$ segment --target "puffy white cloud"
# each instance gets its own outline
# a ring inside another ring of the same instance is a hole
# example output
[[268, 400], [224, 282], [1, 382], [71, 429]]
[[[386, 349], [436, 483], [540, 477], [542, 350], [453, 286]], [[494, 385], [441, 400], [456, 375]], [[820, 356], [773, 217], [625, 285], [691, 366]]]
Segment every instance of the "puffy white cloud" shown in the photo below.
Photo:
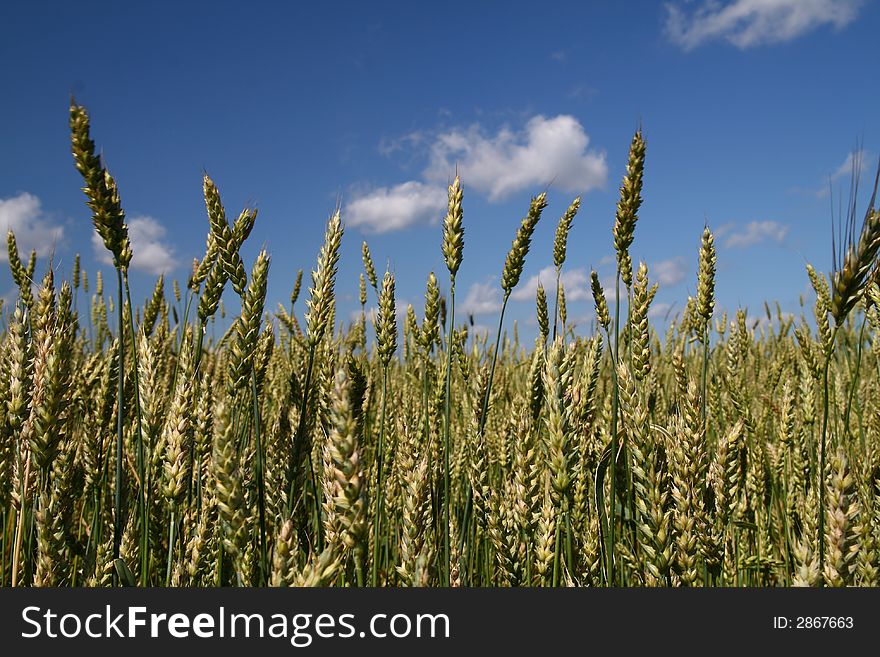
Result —
[[790, 41], [817, 28], [829, 24], [839, 30], [855, 20], [863, 4], [863, 0], [736, 0], [725, 2], [714, 0], [704, 0], [699, 6], [690, 11], [685, 10], [680, 3], [667, 3], [665, 30], [668, 37], [685, 50], [691, 50], [707, 42], [720, 39], [725, 40], [742, 49], [759, 45]]
[[658, 262], [649, 268], [649, 278], [652, 278], [665, 287], [670, 287], [678, 284], [685, 278], [686, 272], [685, 260], [681, 257], [678, 257]]
[[[545, 289], [550, 303], [555, 296], [556, 270], [554, 266], [549, 266], [519, 285], [511, 294], [511, 298], [521, 301], [535, 301], [539, 280]], [[561, 279], [565, 294], [566, 301], [578, 301], [592, 298], [589, 286], [589, 277], [584, 269], [573, 269], [569, 270], [563, 270]]]
[[[31, 250], [36, 250], [38, 256], [44, 257], [51, 253], [64, 236], [64, 227], [54, 223], [47, 217], [42, 209], [40, 199], [32, 194], [24, 192], [7, 199], [0, 199], [0, 229], [3, 239], [10, 228], [15, 234], [22, 259], [27, 258]], [[0, 253], [0, 261], [8, 262], [7, 248], [1, 248]]]
[[725, 224], [719, 227], [715, 234], [717, 238], [725, 237], [723, 244], [725, 248], [747, 248], [768, 241], [781, 243], [787, 235], [789, 226], [773, 221], [752, 221], [741, 227], [734, 224]]
[[459, 307], [464, 314], [479, 315], [490, 314], [499, 312], [501, 308], [501, 302], [500, 287], [493, 279], [482, 283], [475, 283], [471, 285], [464, 300]]
[[606, 182], [607, 172], [605, 154], [589, 148], [590, 140], [583, 127], [575, 117], [568, 115], [549, 117], [539, 115], [530, 119], [520, 131], [504, 127], [495, 134], [489, 134], [479, 125], [452, 129], [437, 136], [430, 149], [430, 162], [425, 172], [426, 179], [437, 182], [446, 182], [457, 169], [468, 187], [487, 193], [490, 200], [496, 201], [518, 191], [551, 184], [567, 192], [582, 193], [601, 186]]
[[343, 211], [348, 226], [360, 226], [369, 232], [382, 233], [403, 229], [419, 223], [439, 221], [444, 216], [447, 200], [446, 185], [457, 170], [468, 188], [486, 194], [491, 201], [496, 201], [518, 191], [551, 185], [568, 192], [583, 193], [603, 185], [607, 177], [607, 166], [604, 153], [589, 148], [589, 138], [578, 119], [568, 115], [546, 116], [533, 116], [519, 131], [505, 127], [492, 135], [477, 123], [467, 127], [455, 127], [442, 132], [414, 131], [396, 139], [383, 139], [378, 146], [381, 154], [391, 156], [401, 151], [419, 151], [428, 155], [428, 163], [421, 180], [412, 180], [392, 186], [375, 188], [355, 195]]
[[[149, 216], [139, 216], [127, 220], [129, 237], [133, 254], [130, 269], [142, 271], [155, 275], [172, 270], [178, 266], [180, 262], [175, 258], [173, 247], [164, 240], [167, 231], [160, 222]], [[92, 238], [92, 243], [96, 257], [103, 263], [113, 265], [113, 260], [112, 256], [97, 233], [93, 231]]]
[[435, 222], [442, 218], [447, 202], [447, 192], [441, 185], [432, 185], [417, 181], [409, 181], [392, 187], [381, 187], [359, 196], [347, 204], [344, 213], [345, 222], [350, 226], [362, 226], [369, 231], [379, 233], [402, 229], [423, 221]]

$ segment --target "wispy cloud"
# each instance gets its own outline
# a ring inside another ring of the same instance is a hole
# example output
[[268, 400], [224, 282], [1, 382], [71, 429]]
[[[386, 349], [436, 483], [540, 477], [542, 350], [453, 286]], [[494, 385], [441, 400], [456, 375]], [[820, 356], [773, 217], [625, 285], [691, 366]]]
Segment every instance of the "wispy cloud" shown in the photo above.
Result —
[[392, 187], [379, 187], [355, 198], [345, 207], [344, 214], [346, 223], [351, 226], [363, 226], [368, 232], [382, 233], [402, 229], [423, 222], [436, 222], [441, 218], [447, 202], [447, 192], [441, 185], [432, 185], [417, 181], [409, 181]]
[[858, 178], [865, 172], [868, 165], [872, 165], [876, 162], [876, 158], [872, 153], [865, 151], [854, 151], [849, 153], [840, 165], [831, 173], [830, 173], [826, 182], [815, 190], [815, 195], [820, 198], [824, 198], [828, 197], [835, 182], [850, 178], [854, 176]]
[[[539, 280], [547, 292], [549, 298], [555, 295], [556, 273], [555, 267], [549, 266], [519, 285], [511, 294], [511, 298], [520, 301], [535, 301]], [[588, 275], [584, 269], [563, 270], [561, 278], [567, 301], [578, 301], [591, 298]]]
[[492, 314], [500, 311], [501, 305], [500, 287], [493, 279], [482, 283], [475, 283], [471, 285], [465, 298], [461, 304], [461, 309], [464, 314], [477, 315]]
[[[771, 318], [768, 318], [766, 314], [756, 315], [749, 314], [746, 318], [746, 324], [754, 330], [759, 329], [767, 331], [771, 329], [779, 324], [779, 317], [777, 314], [773, 314]], [[794, 319], [794, 314], [789, 312], [782, 312], [781, 317], [782, 321], [789, 321]]]
[[[395, 301], [395, 317], [396, 321], [401, 322], [405, 320], [407, 308], [410, 304], [405, 300], [399, 299]], [[370, 306], [364, 309], [365, 316], [368, 322], [375, 324], [378, 318], [378, 306]], [[360, 321], [361, 315], [360, 307], [350, 310], [348, 317], [350, 322], [355, 322]]]
[[[55, 248], [64, 235], [64, 227], [51, 221], [43, 210], [39, 198], [31, 194], [24, 192], [7, 199], [0, 199], [0, 229], [4, 238], [9, 229], [13, 231], [22, 257], [26, 258], [31, 250], [36, 250], [38, 256], [45, 257]], [[7, 249], [3, 248], [0, 252], [0, 261], [8, 262]]]
[[673, 306], [671, 303], [661, 302], [656, 302], [651, 305], [648, 312], [648, 317], [652, 319], [664, 319], [671, 310]]
[[752, 221], [744, 225], [740, 225], [733, 223], [724, 224], [715, 231], [716, 238], [723, 239], [723, 247], [728, 248], [747, 248], [768, 241], [779, 243], [783, 242], [789, 232], [789, 226], [775, 221]]
[[455, 128], [438, 135], [430, 149], [430, 161], [425, 173], [425, 179], [439, 183], [447, 181], [457, 168], [469, 187], [486, 193], [490, 201], [496, 201], [518, 191], [552, 184], [567, 192], [582, 193], [603, 186], [608, 175], [605, 153], [588, 148], [591, 140], [580, 123], [574, 116], [560, 115], [550, 118], [538, 115], [530, 119], [520, 131], [505, 127], [491, 135], [478, 124], [465, 128]]
[[[132, 218], [127, 221], [130, 241], [133, 254], [131, 262], [132, 269], [146, 272], [155, 275], [175, 269], [180, 264], [175, 256], [173, 247], [164, 239], [167, 232], [165, 228], [158, 220], [149, 216], [140, 216]], [[92, 232], [92, 243], [95, 254], [99, 261], [109, 265], [113, 264], [112, 256], [97, 233]]]
[[495, 329], [487, 325], [479, 323], [475, 323], [471, 326], [468, 326], [469, 337], [475, 337], [479, 336], [484, 338], [491, 334]]
[[383, 137], [380, 141], [378, 149], [381, 154], [387, 157], [406, 149], [416, 147], [425, 141], [426, 136], [424, 132], [420, 131], [413, 131], [402, 136], [393, 138]]
[[724, 40], [741, 49], [767, 44], [786, 42], [826, 25], [841, 29], [855, 20], [863, 4], [863, 0], [736, 0], [725, 2], [714, 0], [704, 0], [695, 9], [687, 11], [680, 2], [666, 4], [665, 32], [670, 39], [685, 50], [692, 50], [709, 41]]
[[684, 280], [686, 273], [686, 266], [684, 258], [679, 257], [678, 257], [654, 263], [649, 269], [649, 276], [653, 273], [653, 278], [664, 287], [669, 287], [674, 286]]

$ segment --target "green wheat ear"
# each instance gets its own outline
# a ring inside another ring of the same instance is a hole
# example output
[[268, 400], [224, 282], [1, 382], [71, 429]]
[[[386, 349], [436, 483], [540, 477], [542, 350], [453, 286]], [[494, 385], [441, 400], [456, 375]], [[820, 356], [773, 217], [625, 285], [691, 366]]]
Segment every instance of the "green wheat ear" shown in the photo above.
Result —
[[832, 281], [831, 313], [839, 327], [860, 299], [871, 271], [877, 268], [877, 255], [880, 250], [880, 211], [870, 207], [866, 214], [858, 240], [848, 246], [844, 256], [835, 259], [835, 264]]
[[105, 246], [113, 257], [115, 266], [123, 271], [127, 270], [131, 260], [132, 254], [124, 212], [121, 205], [116, 182], [103, 165], [100, 157], [95, 154], [95, 145], [90, 136], [89, 116], [84, 108], [71, 99], [70, 112], [70, 126], [72, 151], [76, 166], [86, 184], [83, 190], [88, 199], [88, 205], [93, 213], [93, 223]]
[[303, 275], [303, 270], [299, 268], [297, 274], [290, 298], [291, 308], [295, 305], [298, 299], [300, 294]]
[[460, 178], [456, 176], [453, 182], [448, 188], [448, 209], [444, 224], [442, 248], [443, 255], [451, 277], [455, 277], [462, 261], [464, 241], [464, 235], [462, 201], [463, 197]]
[[370, 284], [377, 293], [378, 295], [378, 281], [376, 272], [372, 257], [366, 241], [363, 241], [362, 246], [362, 258], [367, 278]]
[[33, 306], [33, 297], [32, 288], [33, 282], [30, 275], [20, 259], [17, 243], [14, 233], [10, 228], [7, 233], [7, 239], [8, 261], [13, 279], [19, 289], [19, 294], [24, 305], [29, 309]]
[[539, 330], [541, 337], [541, 343], [545, 345], [549, 334], [549, 316], [547, 299], [545, 289], [539, 280], [536, 295], [536, 311]]
[[598, 324], [607, 332], [609, 330], [611, 321], [608, 307], [605, 295], [596, 270], [591, 270], [591, 290], [594, 301]]
[[576, 197], [561, 218], [557, 227], [553, 248], [553, 259], [554, 265], [557, 269], [561, 268], [565, 261], [566, 257], [568, 236], [573, 221], [580, 207], [581, 201], [581, 197]]
[[379, 312], [376, 327], [379, 355], [384, 366], [387, 368], [397, 348], [397, 329], [395, 299], [395, 277], [389, 272], [385, 272], [379, 297]]
[[523, 270], [525, 258], [530, 248], [532, 236], [543, 211], [546, 206], [546, 194], [543, 193], [531, 200], [529, 211], [521, 223], [506, 259], [501, 278], [501, 286], [507, 296], [519, 282]]
[[433, 345], [439, 341], [440, 292], [435, 274], [431, 272], [428, 277], [425, 296], [425, 305], [424, 318], [419, 335], [420, 337], [420, 345], [426, 353], [429, 353]]
[[333, 307], [335, 282], [343, 229], [339, 210], [337, 210], [328, 221], [325, 237], [319, 256], [316, 270], [312, 272], [312, 280], [311, 297], [308, 302], [308, 309], [306, 314], [308, 341], [311, 346], [317, 345], [331, 326], [331, 318], [334, 311]]
[[641, 262], [639, 266], [633, 291], [633, 309], [631, 313], [632, 345], [633, 375], [640, 381], [647, 377], [651, 369], [650, 356], [650, 331], [648, 319], [649, 307], [658, 289], [658, 284], [649, 287], [648, 272], [646, 264]]
[[629, 287], [632, 282], [632, 264], [629, 254], [629, 248], [632, 244], [634, 237], [634, 232], [638, 217], [638, 211], [642, 202], [641, 194], [645, 160], [645, 143], [640, 129], [632, 138], [626, 170], [620, 189], [620, 196], [617, 206], [615, 222], [613, 230], [614, 243], [618, 261], [618, 266], [623, 282]]
[[699, 258], [699, 268], [697, 298], [697, 312], [707, 323], [711, 320], [715, 305], [715, 278], [717, 258], [714, 243], [714, 238], [707, 225], [703, 232]]

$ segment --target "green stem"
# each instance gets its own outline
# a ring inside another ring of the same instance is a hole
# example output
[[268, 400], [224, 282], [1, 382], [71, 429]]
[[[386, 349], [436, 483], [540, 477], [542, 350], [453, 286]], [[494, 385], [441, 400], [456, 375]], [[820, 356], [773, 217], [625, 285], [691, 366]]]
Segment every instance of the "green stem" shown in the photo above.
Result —
[[359, 588], [363, 587], [365, 582], [364, 566], [363, 561], [363, 554], [355, 554], [355, 563], [356, 583]]
[[8, 512], [8, 507], [3, 507], [2, 524], [2, 537], [0, 537], [0, 587], [5, 586], [6, 582], [7, 546]]
[[165, 586], [170, 587], [171, 583], [172, 567], [176, 525], [176, 504], [173, 504], [171, 512], [169, 526], [169, 540], [167, 558], [166, 581]]
[[701, 392], [701, 416], [704, 438], [706, 438], [707, 430], [707, 402], [706, 398], [707, 392], [709, 352], [708, 335], [708, 321], [704, 324], [703, 335], [703, 356], [702, 369]]
[[453, 353], [453, 340], [455, 301], [455, 277], [451, 275], [450, 304], [450, 315], [447, 330], [446, 348], [447, 352], [447, 364], [445, 378], [444, 423], [444, 496], [443, 501], [444, 505], [443, 528], [443, 551], [444, 557], [442, 569], [443, 579], [441, 583], [445, 586], [450, 586], [450, 562], [451, 558], [450, 549], [450, 435], [451, 379], [451, 369]]
[[[180, 326], [180, 338], [177, 344], [177, 353], [180, 354], [187, 324], [191, 305], [194, 297], [189, 289], [187, 291], [187, 301], [183, 316], [183, 322]], [[175, 389], [180, 365], [180, 361], [179, 357], [175, 363], [174, 374], [173, 376], [171, 390]]]
[[504, 297], [500, 314], [495, 346], [492, 359], [486, 393], [482, 402], [482, 409], [479, 426], [480, 433], [482, 433], [485, 427], [487, 419], [489, 403], [500, 343], [504, 316], [510, 293], [506, 293]]
[[614, 335], [614, 347], [612, 375], [612, 428], [610, 461], [609, 465], [610, 487], [610, 493], [607, 548], [606, 547], [607, 569], [607, 582], [610, 587], [615, 585], [614, 567], [616, 498], [616, 471], [618, 446], [618, 423], [619, 393], [617, 377], [617, 367], [619, 363], [619, 329], [620, 307], [620, 274], [619, 266], [616, 281]]
[[[202, 485], [201, 468], [200, 464], [195, 462], [194, 456], [194, 450], [189, 450], [189, 469], [190, 475], [188, 485], [188, 500], [192, 502], [193, 482], [195, 479], [196, 491], [196, 506], [199, 511], [202, 507]], [[195, 350], [194, 366], [193, 367], [194, 383], [198, 392], [202, 384], [207, 383], [202, 381], [199, 372], [200, 364], [203, 348], [203, 340], [205, 329], [204, 322], [199, 315], [196, 335], [194, 336]]]
[[565, 552], [567, 569], [571, 577], [573, 576], [574, 568], [573, 532], [571, 522], [571, 510], [567, 509], [564, 513], [566, 534]]
[[[849, 436], [850, 432], [849, 429], [851, 410], [859, 378], [863, 347], [865, 328], [866, 330], [867, 316], [863, 316], [862, 323], [859, 334], [855, 370], [852, 377], [844, 418], [844, 430]], [[864, 448], [864, 443], [861, 444], [862, 448]]]
[[115, 475], [114, 514], [114, 549], [113, 553], [114, 559], [119, 558], [123, 525], [122, 500], [122, 475], [124, 424], [124, 352], [123, 281], [121, 268], [117, 268], [118, 288], [118, 367], [117, 406], [117, 429]]
[[[289, 467], [289, 491], [287, 503], [289, 512], [294, 509], [294, 493], [299, 477], [299, 464], [302, 454], [303, 445], [306, 422], [307, 407], [309, 396], [315, 356], [315, 346], [310, 346], [309, 351], [305, 383], [303, 389], [298, 427], [294, 437], [294, 443], [292, 457]], [[309, 467], [311, 471], [311, 457], [309, 453]]]
[[559, 517], [557, 520], [555, 529], [554, 552], [554, 557], [552, 575], [552, 587], [559, 587], [560, 569], [561, 536], [561, 527], [559, 521]]
[[556, 273], [556, 288], [554, 304], [553, 327], [553, 340], [555, 341], [557, 334], [557, 324], [558, 312], [560, 284], [561, 270], [557, 266]]
[[129, 309], [130, 328], [132, 337], [133, 345], [132, 349], [134, 366], [133, 370], [135, 398], [137, 419], [136, 423], [137, 457], [137, 466], [141, 489], [141, 493], [138, 497], [138, 513], [141, 523], [141, 539], [140, 543], [141, 563], [140, 573], [142, 586], [146, 586], [148, 581], [149, 551], [149, 527], [148, 498], [149, 492], [146, 467], [146, 457], [141, 424], [142, 420], [142, 414], [139, 385], [139, 363], [136, 339], [136, 331], [128, 277], [126, 272], [124, 278], [126, 298]]
[[434, 477], [433, 451], [429, 442], [431, 438], [430, 422], [429, 417], [429, 368], [428, 368], [430, 353], [426, 353], [424, 359], [422, 412], [424, 417], [423, 436], [423, 442], [426, 446], [427, 451], [428, 465], [427, 469], [431, 507], [431, 517], [436, 527], [439, 519], [439, 508], [437, 484]]
[[251, 377], [253, 404], [253, 422], [256, 445], [255, 465], [257, 470], [258, 498], [260, 533], [261, 561], [261, 584], [265, 585], [268, 579], [269, 567], [266, 534], [265, 501], [264, 459], [261, 430], [261, 422], [259, 402], [255, 371], [252, 364], [251, 368]]
[[[505, 293], [500, 314], [495, 346], [488, 379], [486, 392], [481, 404], [481, 414], [478, 429], [481, 436], [483, 434], [488, 416], [489, 404], [500, 343], [504, 315], [509, 298], [509, 293]], [[470, 524], [473, 506], [472, 501], [473, 492], [469, 485], [468, 488], [468, 494], [464, 514], [461, 525], [462, 529], [461, 544], [463, 548], [465, 538], [468, 534], [468, 528]], [[467, 573], [462, 573], [463, 581], [467, 581]], [[464, 485], [468, 485], [466, 479]], [[468, 568], [471, 562], [468, 562]]]
[[833, 347], [838, 329], [835, 328], [831, 341], [830, 351], [826, 355], [823, 371], [823, 417], [819, 448], [819, 466], [818, 479], [819, 493], [818, 526], [819, 568], [820, 578], [824, 572], [825, 552], [825, 484], [826, 458], [826, 446], [829, 405], [828, 375], [831, 358], [833, 354]]
[[384, 507], [384, 462], [385, 430], [388, 377], [388, 366], [383, 366], [383, 384], [380, 431], [376, 464], [377, 470], [376, 479], [377, 483], [375, 516], [373, 524], [374, 532], [373, 552], [371, 582], [372, 586], [378, 586], [381, 527]]

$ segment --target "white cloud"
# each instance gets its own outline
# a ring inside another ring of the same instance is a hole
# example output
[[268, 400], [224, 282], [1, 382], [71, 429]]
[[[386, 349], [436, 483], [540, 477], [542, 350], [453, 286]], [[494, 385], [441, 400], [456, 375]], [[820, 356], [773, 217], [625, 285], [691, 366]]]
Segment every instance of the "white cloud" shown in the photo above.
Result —
[[423, 221], [435, 222], [441, 219], [447, 204], [447, 191], [441, 186], [428, 184], [417, 181], [409, 181], [390, 188], [380, 187], [356, 198], [347, 205], [344, 215], [346, 223], [350, 226], [362, 226], [372, 232], [381, 233], [401, 229]]
[[[595, 312], [592, 310], [584, 315], [577, 315], [568, 319], [568, 328], [595, 325], [597, 320]], [[537, 324], [534, 320], [531, 324]]]
[[866, 169], [866, 163], [872, 163], [876, 162], [876, 158], [872, 153], [865, 151], [855, 151], [848, 154], [841, 164], [829, 175], [827, 183], [815, 190], [816, 197], [823, 198], [828, 196], [833, 183], [845, 177], [851, 179], [853, 175], [858, 179]]
[[380, 153], [389, 157], [400, 151], [420, 151], [427, 154], [429, 163], [423, 172], [422, 180], [412, 180], [389, 187], [380, 187], [355, 195], [345, 208], [345, 221], [350, 226], [362, 226], [368, 231], [381, 233], [398, 230], [423, 222], [437, 222], [442, 218], [447, 204], [446, 184], [457, 170], [468, 188], [486, 194], [491, 201], [497, 201], [517, 191], [551, 185], [567, 192], [583, 193], [603, 185], [608, 177], [605, 154], [589, 147], [589, 138], [579, 120], [569, 115], [546, 117], [538, 115], [532, 118], [518, 131], [505, 126], [493, 135], [477, 124], [436, 133], [414, 131], [396, 139], [383, 139], [379, 145]]
[[[172, 270], [180, 264], [174, 256], [173, 247], [163, 240], [167, 232], [164, 226], [155, 219], [148, 216], [139, 216], [127, 220], [129, 237], [133, 254], [130, 268], [156, 275]], [[113, 265], [113, 260], [112, 256], [97, 233], [93, 231], [92, 238], [92, 244], [97, 258], [103, 263]]]
[[[531, 277], [524, 283], [520, 284], [511, 294], [511, 298], [520, 301], [535, 301], [539, 280], [545, 289], [549, 301], [555, 296], [556, 270], [552, 265], [541, 270], [538, 274]], [[563, 270], [561, 279], [567, 301], [578, 301], [592, 298], [589, 286], [589, 277], [584, 269]]]
[[463, 314], [479, 315], [490, 314], [499, 312], [501, 308], [500, 288], [496, 282], [491, 280], [483, 283], [475, 283], [471, 285], [465, 298], [460, 307]]
[[829, 177], [831, 181], [837, 180], [846, 175], [851, 175], [853, 174], [858, 175], [864, 170], [864, 162], [862, 157], [860, 157], [858, 153], [853, 152], [852, 151]]
[[383, 137], [380, 141], [379, 146], [379, 153], [387, 157], [392, 155], [396, 152], [419, 146], [425, 139], [425, 134], [420, 131], [413, 131], [400, 137], [392, 138]]
[[[395, 317], [398, 322], [404, 321], [407, 313], [407, 308], [410, 302], [403, 300], [395, 300]], [[369, 306], [364, 309], [365, 316], [368, 322], [375, 324], [378, 319], [378, 306]], [[349, 322], [359, 322], [361, 317], [361, 309], [359, 307], [350, 311], [349, 318]], [[421, 319], [417, 309], [415, 314]]]
[[[608, 275], [610, 276], [600, 277], [600, 285], [603, 291], [607, 303], [611, 304], [616, 302], [618, 297], [618, 288], [616, 275]], [[622, 283], [620, 287], [624, 287]], [[625, 294], [625, 287], [623, 291]], [[592, 297], [592, 291], [591, 293], [591, 299]]]
[[539, 115], [530, 119], [519, 132], [506, 127], [489, 136], [478, 124], [467, 128], [455, 128], [438, 136], [431, 147], [430, 162], [425, 172], [425, 178], [440, 183], [448, 180], [457, 168], [467, 186], [485, 192], [492, 201], [499, 200], [517, 191], [551, 184], [567, 192], [580, 193], [602, 186], [607, 178], [607, 165], [604, 153], [589, 149], [589, 137], [578, 120], [571, 115], [560, 115], [549, 118]]
[[472, 326], [468, 326], [468, 333], [471, 338], [479, 336], [484, 337], [484, 338], [490, 335], [495, 329], [487, 325], [476, 323]]
[[790, 227], [775, 221], [752, 221], [740, 228], [733, 224], [725, 224], [719, 227], [716, 232], [716, 238], [727, 236], [722, 245], [727, 248], [744, 248], [753, 246], [766, 241], [783, 242]]
[[825, 25], [830, 25], [839, 30], [855, 20], [864, 0], [735, 0], [723, 3], [716, 0], [705, 0], [693, 11], [685, 11], [679, 4], [668, 3], [665, 30], [668, 37], [685, 50], [691, 50], [709, 41], [722, 39], [742, 49], [760, 45], [789, 41]]
[[0, 300], [2, 300], [3, 306], [7, 308], [11, 308], [16, 302], [19, 296], [20, 292], [18, 286], [13, 286], [7, 290], [4, 294], [0, 295]]
[[658, 303], [653, 303], [649, 309], [648, 313], [648, 317], [652, 319], [665, 318], [668, 312], [673, 308], [671, 303], [660, 302]]
[[649, 270], [649, 278], [653, 272], [653, 278], [664, 287], [669, 287], [679, 284], [685, 277], [686, 273], [685, 260], [681, 257], [677, 257], [655, 263]]
[[[24, 192], [7, 199], [0, 199], [0, 230], [4, 239], [9, 229], [14, 231], [21, 257], [26, 259], [31, 250], [36, 250], [38, 257], [44, 257], [53, 251], [64, 234], [64, 228], [51, 222], [45, 215], [41, 207], [41, 202], [39, 198], [31, 194]], [[0, 261], [8, 262], [7, 248], [1, 248], [0, 253]]]

